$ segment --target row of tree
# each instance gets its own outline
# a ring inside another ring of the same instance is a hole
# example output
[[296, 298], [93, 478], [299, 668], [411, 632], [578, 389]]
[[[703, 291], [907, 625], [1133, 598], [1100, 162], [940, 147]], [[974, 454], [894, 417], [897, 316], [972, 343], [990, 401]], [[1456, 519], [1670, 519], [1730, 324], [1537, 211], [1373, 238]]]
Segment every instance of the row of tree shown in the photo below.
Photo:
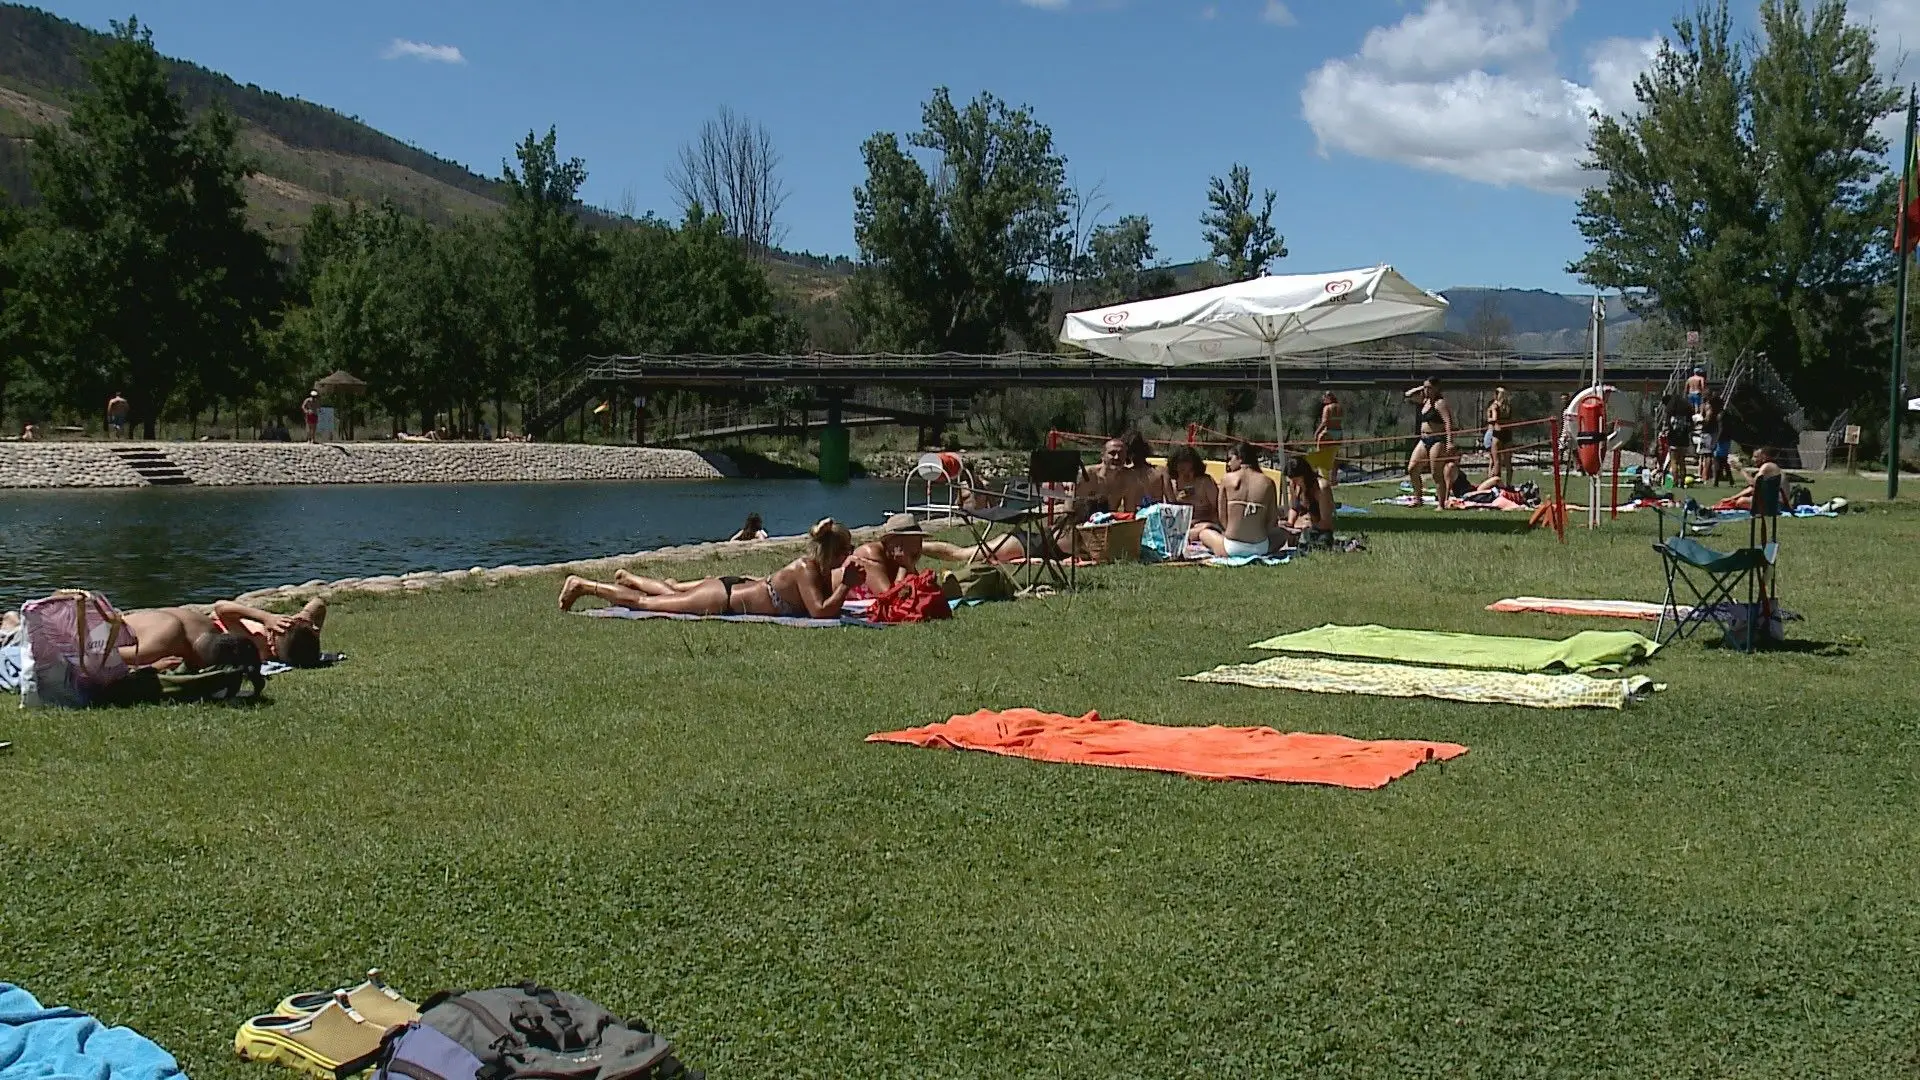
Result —
[[[531, 132], [503, 167], [503, 212], [439, 227], [386, 207], [319, 208], [296, 251], [278, 253], [249, 225], [234, 120], [216, 107], [193, 114], [171, 90], [147, 31], [130, 21], [89, 64], [90, 90], [78, 96], [68, 125], [34, 132], [30, 164], [39, 205], [30, 212], [0, 210], [0, 396], [10, 379], [53, 404], [84, 405], [120, 389], [147, 430], [166, 411], [297, 400], [311, 376], [341, 367], [363, 376], [382, 411], [399, 418], [529, 401], [592, 352], [733, 352], [804, 348], [803, 316], [770, 286], [765, 265], [780, 239], [778, 158], [765, 128], [725, 111], [685, 148], [670, 175], [684, 215], [673, 225], [647, 215], [589, 229], [579, 195], [586, 167]], [[1581, 199], [1576, 220], [1590, 247], [1569, 269], [1600, 287], [1621, 289], [1657, 334], [1699, 329], [1716, 352], [1764, 352], [1806, 403], [1825, 413], [1868, 399], [1886, 346], [1893, 187], [1878, 126], [1901, 103], [1877, 73], [1872, 35], [1847, 19], [1845, 0], [1763, 0], [1757, 35], [1738, 38], [1725, 0], [1685, 16], [1638, 85], [1633, 115], [1598, 118], [1590, 149], [1597, 182]], [[984, 93], [961, 105], [942, 88], [924, 104], [919, 131], [875, 134], [862, 147], [868, 177], [853, 195], [857, 260], [843, 296], [849, 346], [870, 350], [990, 352], [1050, 348], [1054, 304], [1091, 305], [1165, 294], [1177, 286], [1157, 255], [1150, 221], [1069, 184], [1067, 162], [1034, 114]], [[1288, 253], [1273, 223], [1275, 197], [1238, 164], [1210, 183], [1201, 220], [1218, 281], [1257, 276]], [[1249, 404], [1239, 393], [1213, 405], [1230, 417]]]

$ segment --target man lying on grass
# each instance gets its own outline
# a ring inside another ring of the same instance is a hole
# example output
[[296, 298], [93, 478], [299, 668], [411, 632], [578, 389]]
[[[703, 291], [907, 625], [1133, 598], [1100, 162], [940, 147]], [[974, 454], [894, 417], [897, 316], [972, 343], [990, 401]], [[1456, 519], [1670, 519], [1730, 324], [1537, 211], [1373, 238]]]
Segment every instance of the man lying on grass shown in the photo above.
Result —
[[125, 624], [138, 643], [120, 650], [129, 666], [179, 667], [255, 666], [273, 659], [297, 668], [317, 667], [321, 662], [320, 633], [327, 615], [326, 600], [316, 597], [294, 616], [279, 615], [233, 601], [216, 601], [210, 613], [186, 606], [136, 610], [125, 614]]
[[645, 577], [618, 570], [612, 585], [569, 575], [558, 597], [561, 611], [570, 611], [583, 596], [597, 597], [612, 605], [639, 611], [706, 616], [745, 614], [788, 617], [837, 618], [850, 590], [864, 579], [859, 563], [848, 565], [836, 583], [834, 571], [846, 564], [854, 545], [848, 528], [827, 517], [811, 528], [806, 553], [766, 578], [725, 575], [688, 583]]

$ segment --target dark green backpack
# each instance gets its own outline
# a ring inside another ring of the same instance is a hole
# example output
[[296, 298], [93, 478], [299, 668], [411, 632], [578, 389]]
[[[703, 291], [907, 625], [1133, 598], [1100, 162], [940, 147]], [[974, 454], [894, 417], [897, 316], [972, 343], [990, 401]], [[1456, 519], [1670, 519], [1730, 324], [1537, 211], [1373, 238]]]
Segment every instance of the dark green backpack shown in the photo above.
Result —
[[375, 1080], [702, 1080], [703, 1074], [686, 1068], [673, 1054], [670, 1042], [638, 1021], [623, 1021], [592, 1001], [530, 982], [514, 987], [436, 994], [422, 1004], [420, 1021], [387, 1036]]
[[257, 667], [219, 667], [187, 672], [161, 672], [151, 668], [138, 668], [95, 694], [93, 704], [117, 707], [147, 704], [235, 701], [248, 696], [257, 697], [263, 694], [266, 678]]

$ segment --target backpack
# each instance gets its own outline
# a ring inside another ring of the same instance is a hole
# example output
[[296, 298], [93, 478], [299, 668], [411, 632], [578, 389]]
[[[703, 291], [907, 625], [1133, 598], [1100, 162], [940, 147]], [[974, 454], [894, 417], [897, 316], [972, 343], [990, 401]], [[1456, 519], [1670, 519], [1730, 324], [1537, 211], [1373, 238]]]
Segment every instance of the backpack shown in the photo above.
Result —
[[876, 596], [869, 612], [869, 620], [880, 623], [921, 622], [952, 618], [952, 609], [932, 569], [903, 575], [889, 588]]
[[671, 1043], [638, 1020], [622, 1021], [591, 1000], [529, 982], [513, 987], [436, 994], [421, 1005], [421, 1020], [389, 1032], [379, 1054], [374, 1080], [508, 1080], [537, 1077], [547, 1080], [703, 1080], [704, 1074], [688, 1068], [673, 1055]]
[[1788, 505], [1790, 509], [1802, 506], [1811, 506], [1816, 505], [1809, 487], [1802, 485], [1796, 485], [1791, 490]]
[[1005, 570], [997, 566], [977, 566], [939, 572], [939, 580], [943, 594], [949, 601], [962, 600], [1007, 600], [1013, 598], [1016, 590], [1013, 582]]

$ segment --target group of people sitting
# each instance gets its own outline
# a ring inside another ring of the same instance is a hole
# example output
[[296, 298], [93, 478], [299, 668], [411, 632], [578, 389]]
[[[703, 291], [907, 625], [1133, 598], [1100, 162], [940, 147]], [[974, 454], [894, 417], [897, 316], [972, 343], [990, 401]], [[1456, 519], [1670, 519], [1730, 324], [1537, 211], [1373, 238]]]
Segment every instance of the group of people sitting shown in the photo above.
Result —
[[[1069, 499], [1049, 528], [997, 535], [978, 547], [963, 547], [930, 538], [911, 514], [892, 514], [875, 540], [855, 546], [849, 529], [829, 517], [809, 529], [806, 548], [798, 558], [765, 577], [724, 575], [687, 582], [617, 571], [610, 583], [570, 575], [557, 598], [564, 612], [587, 596], [639, 611], [710, 616], [735, 614], [837, 618], [848, 601], [867, 599], [889, 590], [903, 575], [918, 572], [923, 557], [953, 563], [1012, 562], [1044, 554], [1065, 557], [1073, 551], [1072, 530], [1099, 512], [1135, 513], [1155, 503], [1178, 503], [1194, 509], [1187, 540], [1220, 557], [1261, 556], [1300, 544], [1331, 543], [1335, 508], [1330, 487], [1303, 457], [1291, 458], [1283, 472], [1289, 491], [1283, 503], [1278, 483], [1261, 468], [1260, 450], [1246, 442], [1229, 450], [1225, 479], [1215, 482], [1195, 448], [1177, 445], [1167, 456], [1165, 469], [1150, 462], [1150, 445], [1136, 432], [1104, 442], [1099, 462], [1083, 469]], [[764, 539], [767, 535], [758, 514], [752, 514], [731, 541]]]

